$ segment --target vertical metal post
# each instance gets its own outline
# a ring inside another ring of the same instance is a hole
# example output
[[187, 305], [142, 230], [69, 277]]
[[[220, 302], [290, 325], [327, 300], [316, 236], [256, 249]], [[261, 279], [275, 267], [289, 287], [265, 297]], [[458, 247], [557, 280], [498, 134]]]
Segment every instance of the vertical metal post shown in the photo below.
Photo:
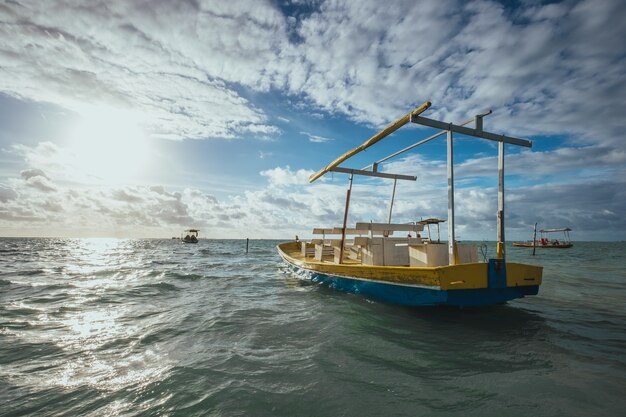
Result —
[[345, 242], [348, 213], [352, 186], [353, 180], [353, 175], [351, 172], [349, 175], [349, 184], [346, 195], [346, 201], [344, 215], [342, 230], [342, 237], [340, 247], [339, 265], [343, 263], [343, 257]]
[[481, 115], [476, 115], [475, 118], [475, 129], [480, 132], [483, 130], [483, 116]]
[[536, 229], [537, 223], [534, 224], [533, 242], [533, 251], [532, 255], [535, 256], [536, 244]]
[[496, 250], [498, 259], [505, 259], [505, 241], [504, 218], [504, 142], [499, 142], [498, 151], [498, 201], [497, 224], [497, 246]]
[[394, 178], [393, 189], [390, 204], [388, 218], [388, 224], [392, 223], [391, 222], [393, 205], [394, 203], [396, 188], [397, 182], [397, 178]]
[[453, 132], [449, 130], [447, 133], [447, 166], [448, 188], [448, 243], [449, 265], [456, 265], [457, 263], [455, 236], [454, 205], [454, 181], [453, 158]]

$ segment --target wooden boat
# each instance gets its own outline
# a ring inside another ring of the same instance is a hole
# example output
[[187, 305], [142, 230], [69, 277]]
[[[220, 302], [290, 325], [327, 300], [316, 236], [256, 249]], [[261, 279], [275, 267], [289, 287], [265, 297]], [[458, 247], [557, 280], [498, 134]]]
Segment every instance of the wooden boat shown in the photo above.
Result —
[[[570, 238], [569, 233], [572, 230], [569, 228], [560, 228], [556, 229], [540, 229], [540, 239], [538, 240], [534, 237], [532, 241], [524, 242], [514, 242], [512, 245], [516, 247], [543, 248], [571, 248], [573, 245]], [[548, 234], [562, 231], [564, 235], [562, 240], [556, 239], [549, 239]]]
[[198, 243], [198, 236], [199, 230], [195, 229], [188, 229], [183, 232], [187, 234], [183, 237], [181, 234], [181, 242], [184, 243], [194, 243], [192, 244]]
[[[422, 106], [402, 117], [358, 147], [347, 152], [309, 178], [311, 183], [328, 172], [348, 173], [349, 179], [342, 227], [312, 229], [314, 234], [322, 237], [308, 241], [296, 241], [281, 243], [277, 248], [279, 254], [289, 268], [299, 277], [321, 283], [337, 289], [392, 303], [414, 306], [452, 305], [461, 307], [496, 304], [538, 293], [542, 278], [542, 267], [517, 263], [507, 263], [505, 259], [504, 222], [504, 143], [530, 147], [529, 141], [491, 133], [482, 129], [483, 117], [492, 112], [485, 113], [459, 125], [437, 121], [420, 116], [431, 104], [426, 101]], [[454, 132], [499, 142], [498, 241], [496, 258], [479, 262], [476, 245], [459, 243], [455, 238], [454, 217], [454, 187], [453, 136]], [[448, 242], [435, 241], [430, 235], [430, 226], [445, 221], [438, 219], [429, 219], [405, 224], [391, 223], [396, 180], [416, 180], [415, 176], [378, 172], [378, 165], [388, 159], [447, 133], [448, 166]], [[394, 186], [387, 223], [358, 222], [352, 227], [347, 226], [348, 213], [354, 175], [394, 179]], [[341, 163], [374, 144], [409, 122], [441, 129], [438, 133], [362, 169], [339, 167]], [[420, 237], [425, 225], [429, 228], [428, 238]], [[474, 130], [464, 126], [472, 121], [476, 122]], [[333, 240], [332, 235], [341, 236]], [[393, 235], [399, 232], [403, 237]]]

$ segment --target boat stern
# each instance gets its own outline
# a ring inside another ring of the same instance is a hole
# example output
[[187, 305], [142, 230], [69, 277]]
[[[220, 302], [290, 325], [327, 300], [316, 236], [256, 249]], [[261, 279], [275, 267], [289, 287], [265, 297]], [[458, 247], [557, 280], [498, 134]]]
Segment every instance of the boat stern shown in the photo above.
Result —
[[484, 305], [501, 304], [511, 300], [524, 297], [528, 295], [536, 295], [542, 282], [542, 267], [531, 265], [515, 263], [507, 263], [502, 259], [490, 259], [488, 263], [469, 264], [444, 267], [441, 283], [442, 290], [446, 290], [447, 296], [445, 304], [463, 307]]

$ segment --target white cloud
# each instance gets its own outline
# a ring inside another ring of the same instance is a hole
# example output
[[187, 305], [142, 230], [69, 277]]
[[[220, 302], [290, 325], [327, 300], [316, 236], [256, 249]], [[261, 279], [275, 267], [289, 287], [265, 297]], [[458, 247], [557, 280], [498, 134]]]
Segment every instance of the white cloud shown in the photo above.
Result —
[[243, 3], [214, 4], [203, 10], [184, 3], [152, 2], [149, 7], [131, 2], [116, 2], [105, 6], [85, 5], [81, 2], [26, 2], [6, 3], [0, 11], [4, 21], [0, 26], [1, 38], [7, 40], [0, 43], [0, 90], [15, 96], [53, 103], [78, 112], [87, 104], [106, 104], [113, 107], [136, 110], [145, 114], [149, 130], [159, 137], [178, 138], [232, 137], [246, 133], [267, 135], [276, 133], [278, 129], [267, 124], [264, 113], [227, 86], [223, 80], [264, 89], [268, 87], [268, 79], [258, 73], [273, 54], [281, 37], [281, 21], [271, 8], [261, 7], [250, 13]]
[[280, 130], [268, 123], [266, 113], [238, 93], [238, 86], [261, 92], [286, 91], [327, 112], [343, 114], [356, 121], [380, 125], [408, 111], [411, 106], [429, 98], [435, 105], [432, 115], [455, 121], [486, 107], [495, 108], [494, 125], [520, 135], [573, 133], [590, 142], [619, 143], [615, 136], [624, 130], [622, 97], [626, 94], [623, 21], [626, 16], [626, 6], [617, 0], [522, 5], [513, 12], [494, 1], [477, 0], [469, 2], [426, 0], [417, 5], [412, 1], [396, 2], [391, 9], [387, 4], [372, 0], [359, 2], [331, 1], [321, 3], [318, 11], [295, 19], [283, 15], [271, 2], [258, 2], [252, 10], [246, 1], [184, 3], [151, 2], [149, 6], [129, 1], [86, 6], [80, 1], [7, 3], [2, 8], [0, 55], [0, 89], [8, 94], [49, 102], [79, 111], [85, 103], [100, 101], [124, 108], [134, 108], [144, 113], [152, 132], [162, 137], [177, 138], [232, 137], [243, 134], [276, 135]]
[[9, 200], [13, 200], [18, 198], [18, 194], [17, 193], [13, 188], [0, 184], [0, 202], [5, 203], [9, 201]]
[[325, 143], [329, 142], [334, 140], [333, 139], [317, 135], [315, 135], [305, 132], [299, 132], [302, 134], [308, 137], [310, 142], [317, 143]]
[[300, 185], [307, 184], [309, 176], [313, 174], [315, 171], [301, 169], [294, 172], [288, 165], [284, 168], [279, 167], [269, 170], [263, 171], [259, 174], [268, 178], [271, 185], [280, 187], [281, 186], [293, 185], [300, 184]]
[[[33, 179], [45, 179], [41, 174], [27, 179], [15, 178], [0, 186], [0, 230], [7, 234], [14, 230], [27, 230], [37, 235], [110, 236], [163, 237], [177, 234], [184, 228], [195, 227], [205, 230], [204, 236], [219, 238], [255, 237], [286, 238], [296, 234], [306, 237], [313, 227], [341, 225], [347, 188], [344, 178], [308, 184], [308, 177], [313, 171], [293, 170], [287, 166], [261, 172], [268, 181], [266, 186], [221, 200], [199, 189], [189, 188], [174, 192], [163, 185], [111, 187], [76, 184], [55, 184], [54, 192], [43, 192], [27, 182]], [[573, 184], [561, 184], [555, 181], [532, 187], [509, 187], [507, 193], [507, 232], [510, 239], [516, 236], [524, 239], [532, 223], [555, 226], [569, 226], [589, 238], [601, 238], [600, 231], [613, 230], [613, 238], [622, 238], [626, 225], [623, 217], [618, 216], [625, 198], [626, 183], [621, 178], [605, 179], [598, 177]], [[407, 222], [427, 217], [447, 218], [447, 194], [444, 175], [422, 175], [417, 182], [402, 181], [398, 183], [392, 221]], [[456, 205], [458, 232], [464, 239], [494, 239], [497, 188], [471, 185], [457, 180]], [[392, 182], [358, 177], [354, 184], [350, 208], [349, 223], [360, 221], [387, 221]], [[442, 174], [442, 163], [428, 162], [426, 166], [418, 155], [396, 162], [395, 169], [403, 164]], [[487, 176], [481, 170], [471, 175]], [[580, 199], [582, 193], [589, 198]], [[445, 237], [445, 223], [442, 232]]]
[[33, 177], [41, 176], [47, 179], [49, 179], [45, 173], [40, 169], [28, 169], [27, 170], [23, 170], [20, 174], [23, 178], [27, 180]]
[[405, 113], [414, 103], [429, 99], [435, 103], [431, 114], [451, 121], [464, 119], [474, 112], [490, 107], [496, 109], [492, 122], [500, 129], [521, 135], [574, 133], [591, 142], [616, 143], [624, 130], [622, 98], [626, 92], [624, 50], [621, 40], [625, 34], [620, 22], [626, 18], [626, 7], [619, 1], [569, 3], [561, 5], [533, 5], [532, 9], [535, 20], [510, 15], [499, 3], [488, 1], [458, 2], [427, 2], [400, 2], [392, 8], [381, 2], [329, 2], [322, 5], [321, 11], [302, 22], [299, 31], [307, 48], [305, 54], [308, 78], [289, 84], [294, 92], [304, 90], [314, 102], [331, 112], [342, 112], [359, 121], [381, 124]]
[[31, 187], [43, 192], [54, 192], [58, 189], [46, 178], [41, 176], [36, 176], [27, 179], [26, 182], [27, 186]]

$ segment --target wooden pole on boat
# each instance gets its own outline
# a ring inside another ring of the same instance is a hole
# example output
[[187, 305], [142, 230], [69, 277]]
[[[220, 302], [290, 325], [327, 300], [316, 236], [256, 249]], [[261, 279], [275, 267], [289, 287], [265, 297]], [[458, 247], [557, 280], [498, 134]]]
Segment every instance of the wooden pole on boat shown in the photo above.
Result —
[[505, 259], [505, 241], [504, 218], [504, 142], [498, 142], [498, 201], [497, 224], [497, 243], [496, 254], [498, 259]]
[[342, 237], [340, 247], [339, 265], [343, 263], [343, 255], [345, 243], [347, 223], [348, 214], [350, 199], [353, 180], [353, 175], [354, 174], [350, 173], [349, 178], [349, 183], [346, 195], [346, 200], [342, 230]]
[[447, 165], [448, 187], [448, 245], [449, 265], [457, 265], [457, 260], [455, 238], [454, 203], [454, 181], [453, 158], [453, 132], [448, 129], [447, 136]]
[[536, 229], [537, 223], [534, 224], [533, 242], [533, 250], [532, 255], [535, 256], [536, 244]]
[[403, 126], [411, 121], [412, 117], [417, 116], [426, 110], [431, 106], [430, 102], [426, 101], [419, 107], [394, 122], [378, 133], [376, 134], [359, 146], [343, 154], [328, 165], [309, 177], [309, 182], [313, 182], [332, 169], [351, 157], [373, 145], [385, 137], [391, 134]]
[[397, 178], [394, 178], [393, 188], [392, 193], [389, 210], [388, 219], [388, 224], [392, 223], [391, 222], [393, 205], [394, 203], [396, 188], [397, 182]]

